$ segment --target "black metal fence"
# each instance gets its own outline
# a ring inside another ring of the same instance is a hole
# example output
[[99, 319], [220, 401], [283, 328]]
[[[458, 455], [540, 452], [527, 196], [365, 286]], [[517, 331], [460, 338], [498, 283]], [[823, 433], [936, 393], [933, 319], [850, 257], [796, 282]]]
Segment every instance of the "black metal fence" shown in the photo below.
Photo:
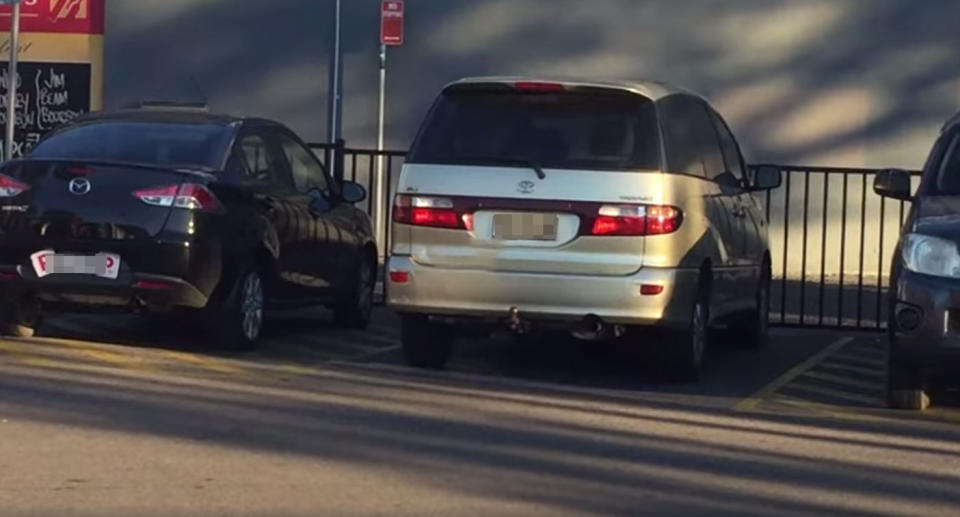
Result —
[[[761, 200], [769, 224], [771, 249], [775, 281], [772, 302], [771, 320], [775, 325], [867, 329], [882, 329], [886, 327], [888, 309], [886, 300], [891, 258], [909, 208], [909, 203], [880, 197], [873, 192], [872, 183], [878, 170], [844, 168], [779, 166], [784, 175], [782, 188], [766, 193]], [[919, 182], [920, 172], [914, 172], [914, 183]]]
[[[828, 328], [881, 329], [886, 327], [887, 311], [886, 299], [889, 263], [908, 209], [908, 203], [881, 198], [873, 192], [872, 181], [878, 170], [821, 167], [777, 166], [783, 171], [783, 185], [778, 189], [758, 196], [768, 223], [774, 279], [770, 319], [775, 325]], [[402, 151], [379, 151], [346, 147], [342, 141], [337, 144], [315, 144], [311, 146], [326, 164], [333, 164], [333, 175], [365, 185], [371, 193], [366, 202], [366, 211], [378, 220], [373, 193], [379, 163], [382, 159], [383, 181], [387, 188], [379, 220], [389, 221], [390, 206], [405, 155]], [[390, 245], [390, 224], [384, 224], [385, 251]], [[915, 172], [915, 183], [919, 180], [919, 172]]]

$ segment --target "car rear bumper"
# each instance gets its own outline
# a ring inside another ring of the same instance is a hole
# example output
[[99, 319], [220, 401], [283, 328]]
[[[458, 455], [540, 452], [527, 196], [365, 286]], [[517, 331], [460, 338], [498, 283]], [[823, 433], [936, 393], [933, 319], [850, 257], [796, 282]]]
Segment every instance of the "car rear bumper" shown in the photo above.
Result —
[[893, 314], [891, 320], [892, 353], [896, 361], [905, 361], [929, 368], [960, 364], [960, 281], [921, 275], [904, 270], [900, 272], [896, 282], [896, 298], [892, 306]]
[[[406, 256], [394, 256], [389, 259], [388, 272], [406, 272], [409, 276], [407, 283], [395, 283], [388, 278], [386, 293], [387, 305], [396, 312], [447, 316], [482, 317], [507, 317], [514, 306], [522, 317], [529, 319], [576, 321], [589, 316], [597, 316], [607, 323], [629, 325], [656, 325], [680, 328], [688, 327], [699, 278], [699, 270], [645, 268], [634, 275], [611, 277], [498, 272], [441, 268], [419, 265]], [[658, 295], [645, 295], [640, 292], [643, 285], [660, 285], [664, 290]]]
[[74, 254], [114, 253], [121, 258], [117, 279], [109, 279], [86, 275], [54, 274], [39, 279], [28, 256], [40, 246], [27, 243], [4, 243], [0, 257], [10, 262], [0, 261], [0, 301], [7, 301], [28, 297], [38, 297], [48, 309], [55, 310], [59, 306], [69, 306], [72, 310], [101, 307], [150, 308], [166, 309], [176, 307], [199, 308], [205, 307], [221, 276], [222, 269], [218, 242], [208, 241], [185, 245], [185, 241], [118, 242], [70, 242], [55, 246], [41, 247]]
[[148, 274], [131, 274], [125, 281], [90, 278], [73, 278], [63, 275], [54, 275], [41, 279], [20, 277], [15, 268], [0, 267], [0, 301], [11, 301], [29, 297], [37, 298], [49, 309], [59, 308], [77, 310], [84, 308], [107, 307], [135, 309], [141, 308], [164, 309], [176, 307], [203, 308], [208, 304], [208, 297], [192, 284], [180, 278]]

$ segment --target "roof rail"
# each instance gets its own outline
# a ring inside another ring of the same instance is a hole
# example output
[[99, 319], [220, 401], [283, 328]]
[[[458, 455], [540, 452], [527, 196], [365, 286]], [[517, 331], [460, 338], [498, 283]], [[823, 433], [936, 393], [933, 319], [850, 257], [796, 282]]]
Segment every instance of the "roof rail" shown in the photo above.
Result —
[[155, 110], [158, 111], [178, 111], [197, 112], [210, 113], [210, 107], [204, 102], [185, 102], [163, 101], [138, 101], [125, 106], [126, 109]]

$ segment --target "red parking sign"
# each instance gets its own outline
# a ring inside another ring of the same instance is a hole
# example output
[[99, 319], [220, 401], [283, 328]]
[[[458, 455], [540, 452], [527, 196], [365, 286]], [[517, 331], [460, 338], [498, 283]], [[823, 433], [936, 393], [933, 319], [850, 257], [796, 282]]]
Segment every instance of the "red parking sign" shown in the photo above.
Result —
[[380, 36], [381, 44], [392, 46], [398, 46], [403, 44], [404, 36], [404, 2], [400, 0], [383, 0], [381, 7], [381, 32]]

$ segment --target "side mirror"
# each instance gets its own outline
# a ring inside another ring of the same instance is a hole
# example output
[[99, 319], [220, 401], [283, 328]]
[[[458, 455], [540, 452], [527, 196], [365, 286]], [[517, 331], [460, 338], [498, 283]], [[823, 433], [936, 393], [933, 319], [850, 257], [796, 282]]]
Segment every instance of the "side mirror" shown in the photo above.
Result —
[[753, 191], [757, 191], [772, 190], [780, 187], [782, 183], [782, 171], [779, 167], [771, 165], [760, 165], [754, 169], [752, 181], [750, 182], [749, 189]]
[[351, 181], [343, 181], [341, 188], [341, 197], [345, 203], [354, 204], [365, 200], [367, 196], [367, 192], [365, 188], [358, 183]]
[[900, 169], [886, 169], [877, 173], [874, 180], [874, 192], [884, 197], [907, 201], [912, 200], [912, 195], [911, 176], [907, 171]]

